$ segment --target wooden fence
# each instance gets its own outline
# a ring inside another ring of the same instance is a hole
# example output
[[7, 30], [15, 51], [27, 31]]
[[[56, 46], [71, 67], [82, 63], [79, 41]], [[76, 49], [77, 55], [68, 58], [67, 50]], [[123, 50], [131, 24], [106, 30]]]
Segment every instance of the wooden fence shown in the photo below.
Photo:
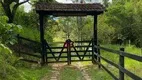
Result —
[[[124, 74], [128, 75], [130, 77], [135, 80], [142, 80], [142, 78], [133, 73], [126, 69], [125, 68], [125, 62], [124, 64], [125, 57], [132, 59], [137, 61], [142, 62], [142, 56], [138, 56], [130, 53], [124, 52], [124, 48], [120, 48], [120, 50], [116, 50], [105, 48], [100, 46], [96, 46], [94, 47], [98, 49], [98, 52], [94, 54], [97, 56], [97, 59], [93, 59], [98, 63], [100, 69], [101, 66], [105, 71], [106, 71], [116, 80], [124, 80]], [[100, 50], [105, 50], [103, 51], [112, 52], [110, 53], [109, 54], [113, 53], [111, 54], [115, 54], [119, 55], [119, 64], [117, 64], [107, 59], [102, 56], [101, 55]], [[119, 78], [118, 78], [110, 71], [101, 63], [101, 59], [110, 64], [118, 69], [119, 69]]]

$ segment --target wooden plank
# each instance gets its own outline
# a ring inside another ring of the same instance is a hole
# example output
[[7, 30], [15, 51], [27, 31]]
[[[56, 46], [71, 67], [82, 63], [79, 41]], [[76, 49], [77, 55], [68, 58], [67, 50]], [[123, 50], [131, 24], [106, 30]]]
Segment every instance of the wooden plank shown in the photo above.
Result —
[[[108, 63], [112, 65], [122, 71], [122, 72], [127, 74], [127, 75], [135, 80], [142, 80], [142, 78], [141, 78], [138, 76], [127, 70], [121, 66], [119, 66], [116, 64], [110, 61], [99, 55], [96, 55]], [[97, 61], [97, 63], [98, 63], [98, 62]], [[101, 66], [102, 66], [102, 65], [101, 64]]]
[[[48, 58], [59, 58], [58, 56], [56, 57], [49, 57], [51, 56], [47, 57]], [[61, 56], [60, 58], [67, 58], [67, 56]]]
[[[79, 51], [70, 51], [73, 52], [86, 52], [86, 50], [84, 51], [85, 50], [81, 50]], [[87, 50], [87, 52], [92, 52], [92, 50]]]
[[115, 67], [119, 69], [119, 66], [111, 61], [97, 54], [93, 54], [95, 55], [108, 63]]
[[[94, 32], [93, 36], [94, 40], [93, 38], [94, 43], [93, 47], [94, 45], [98, 45], [98, 34], [97, 30], [98, 32], [97, 27], [97, 23], [98, 19], [97, 21], [98, 17], [97, 15], [94, 15], [94, 30], [93, 34]], [[98, 53], [97, 50], [98, 49], [94, 47], [94, 52], [97, 53]], [[97, 56], [95, 56], [94, 57], [97, 61]]]
[[[76, 55], [71, 55], [71, 57], [79, 57]], [[85, 58], [86, 57], [93, 56], [91, 55], [85, 55]], [[80, 55], [78, 56], [83, 57], [84, 55]]]
[[[120, 55], [119, 56], [119, 65], [124, 68], [124, 63], [125, 65], [124, 60], [124, 56]], [[119, 68], [119, 78], [120, 80], [124, 80], [124, 74]], [[124, 52], [124, 48], [120, 48], [120, 51]]]
[[46, 52], [48, 53], [52, 53], [56, 54], [63, 53], [67, 53], [67, 51], [63, 51], [65, 52]]
[[100, 63], [96, 60], [94, 59], [97, 63], [98, 64], [107, 72], [110, 76], [116, 80], [120, 80], [114, 75], [113, 74], [113, 73], [107, 69], [104, 65]]
[[25, 52], [19, 52], [25, 55], [33, 56], [34, 57], [41, 58], [41, 56], [32, 54]]
[[130, 53], [123, 52], [122, 51], [120, 55], [122, 55], [122, 56], [130, 58], [137, 61], [142, 62], [142, 56], [135, 55]]
[[25, 59], [21, 59], [19, 60], [24, 61], [34, 63], [38, 63], [38, 61], [29, 60]]
[[88, 43], [92, 40], [88, 40], [86, 41], [73, 41], [76, 43]]
[[91, 48], [93, 46], [89, 46], [85, 45], [87, 46], [74, 46], [78, 48], [86, 47], [90, 47]]
[[61, 49], [65, 47], [63, 47], [49, 47], [52, 49]]
[[121, 66], [119, 66], [119, 69], [124, 73], [125, 73], [130, 77], [135, 80], [142, 80], [142, 78], [141, 78], [138, 76], [127, 70]]
[[48, 63], [62, 63], [67, 62], [69, 61], [48, 61]]
[[25, 40], [31, 42], [40, 44], [41, 43], [33, 40], [30, 40], [30, 39], [19, 36], [17, 37], [20, 39]]
[[92, 61], [92, 59], [88, 59], [90, 60], [70, 60], [73, 62], [77, 62], [88, 61]]
[[102, 47], [95, 46], [96, 48], [100, 48], [100, 49], [113, 53], [111, 54], [116, 54], [124, 56], [132, 59], [138, 61], [142, 62], [142, 56], [140, 56], [129, 53], [116, 50], [106, 48]]
[[45, 56], [45, 49], [46, 49], [45, 45], [44, 41], [45, 43], [44, 38], [44, 16], [41, 12], [41, 14], [39, 14], [40, 26], [40, 39], [42, 51], [41, 50], [42, 58], [42, 64], [44, 65], [46, 60], [44, 59], [46, 59]]

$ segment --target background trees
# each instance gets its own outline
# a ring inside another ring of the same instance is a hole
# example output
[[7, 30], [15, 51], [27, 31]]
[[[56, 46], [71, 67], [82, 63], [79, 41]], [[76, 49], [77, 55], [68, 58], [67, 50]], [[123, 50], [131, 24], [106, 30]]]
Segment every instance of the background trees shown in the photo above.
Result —
[[29, 1], [30, 0], [22, 0], [24, 1], [16, 0], [0, 0], [0, 2], [6, 15], [8, 18], [8, 23], [12, 23], [14, 19], [14, 17], [16, 13], [17, 8], [21, 5]]
[[[139, 23], [141, 19], [141, 13], [137, 13], [140, 12], [141, 12], [142, 8], [141, 10], [140, 4], [141, 6], [140, 2], [142, 2], [138, 0], [136, 1], [123, 1], [123, 4], [121, 1], [113, 4], [108, 8], [106, 14], [105, 12], [106, 18], [106, 23], [110, 26], [114, 27], [116, 32], [115, 31], [115, 36], [116, 38], [120, 38], [126, 42], [130, 41], [129, 42], [129, 43], [131, 42], [133, 44], [137, 44], [135, 45], [139, 46], [140, 37], [141, 33], [138, 33], [142, 31], [140, 31], [141, 23]], [[137, 5], [137, 6], [134, 5], [138, 4]], [[138, 17], [139, 15], [139, 19]]]

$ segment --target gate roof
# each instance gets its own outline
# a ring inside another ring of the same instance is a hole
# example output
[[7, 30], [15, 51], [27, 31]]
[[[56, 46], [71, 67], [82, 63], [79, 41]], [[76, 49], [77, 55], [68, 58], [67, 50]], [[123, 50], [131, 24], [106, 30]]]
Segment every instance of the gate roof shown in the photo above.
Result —
[[92, 3], [82, 4], [70, 4], [72, 3], [68, 4], [56, 3], [49, 3], [41, 2], [36, 4], [36, 9], [37, 13], [40, 13], [38, 14], [43, 13], [49, 15], [64, 16], [80, 16], [84, 15], [82, 16], [87, 15], [97, 15], [103, 13], [103, 11], [106, 9], [103, 7], [104, 6], [98, 3], [94, 3], [90, 4]]

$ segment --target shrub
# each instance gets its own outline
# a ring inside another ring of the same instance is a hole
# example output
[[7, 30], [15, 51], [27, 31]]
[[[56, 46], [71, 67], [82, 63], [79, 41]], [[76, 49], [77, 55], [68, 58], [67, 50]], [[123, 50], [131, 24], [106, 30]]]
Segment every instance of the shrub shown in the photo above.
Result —
[[21, 73], [20, 75], [20, 73], [14, 66], [15, 63], [18, 59], [13, 55], [11, 50], [7, 47], [2, 44], [0, 44], [0, 80], [22, 80], [25, 78], [23, 78]]

